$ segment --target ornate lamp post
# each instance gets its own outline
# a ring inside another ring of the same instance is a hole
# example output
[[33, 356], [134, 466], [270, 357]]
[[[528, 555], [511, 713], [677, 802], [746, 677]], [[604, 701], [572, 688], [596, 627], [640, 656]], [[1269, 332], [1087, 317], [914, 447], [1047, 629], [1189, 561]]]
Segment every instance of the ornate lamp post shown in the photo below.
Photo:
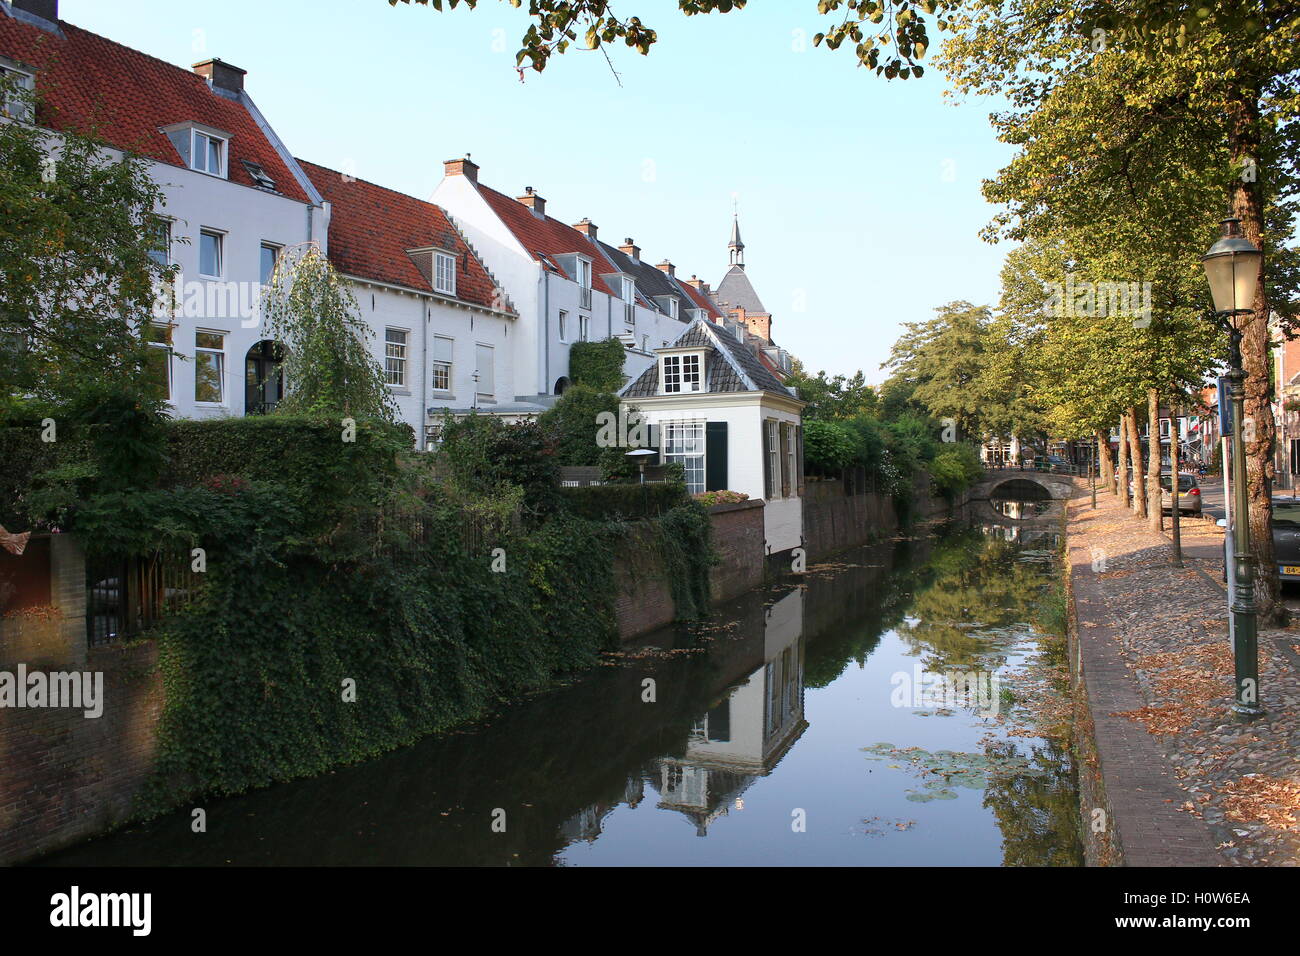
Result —
[[1231, 216], [1223, 221], [1223, 234], [1202, 259], [1214, 303], [1216, 324], [1228, 334], [1230, 343], [1228, 380], [1232, 414], [1232, 469], [1234, 529], [1234, 562], [1236, 586], [1230, 610], [1234, 623], [1234, 651], [1236, 686], [1233, 709], [1240, 715], [1257, 716], [1263, 713], [1259, 700], [1257, 633], [1257, 609], [1255, 599], [1255, 561], [1251, 552], [1245, 450], [1243, 435], [1245, 376], [1241, 354], [1242, 333], [1236, 317], [1251, 314], [1254, 309], [1242, 305], [1253, 304], [1262, 264], [1262, 252], [1241, 234], [1239, 220]]

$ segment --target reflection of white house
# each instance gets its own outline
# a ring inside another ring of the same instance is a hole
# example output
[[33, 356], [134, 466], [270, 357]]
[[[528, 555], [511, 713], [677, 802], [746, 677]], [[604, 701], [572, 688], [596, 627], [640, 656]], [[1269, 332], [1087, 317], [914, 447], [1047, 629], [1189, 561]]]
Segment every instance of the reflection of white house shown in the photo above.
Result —
[[767, 610], [764, 663], [744, 681], [732, 688], [694, 724], [683, 758], [662, 758], [658, 763], [659, 807], [683, 812], [695, 822], [699, 835], [704, 835], [709, 823], [728, 812], [728, 807], [758, 778], [770, 772], [808, 726], [803, 717], [803, 590], [794, 590]]
[[767, 366], [726, 327], [699, 318], [667, 346], [655, 350], [656, 362], [619, 392], [625, 405], [634, 406], [657, 431], [662, 461], [683, 463], [691, 492], [728, 489], [746, 493], [752, 499], [765, 499], [765, 533], [768, 554], [783, 553], [802, 544], [802, 497], [804, 489], [801, 415], [804, 403], [785, 387]]

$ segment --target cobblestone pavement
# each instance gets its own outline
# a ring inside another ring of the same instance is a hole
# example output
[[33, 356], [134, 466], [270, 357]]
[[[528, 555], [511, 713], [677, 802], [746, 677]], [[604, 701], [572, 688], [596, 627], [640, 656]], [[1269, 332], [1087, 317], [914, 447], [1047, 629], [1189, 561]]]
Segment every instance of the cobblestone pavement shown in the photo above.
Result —
[[[1122, 713], [1097, 714], [1098, 700], [1091, 701], [1099, 737], [1116, 715], [1142, 726], [1163, 755], [1179, 792], [1165, 798], [1207, 828], [1224, 865], [1300, 865], [1300, 629], [1260, 629], [1259, 660], [1263, 717], [1247, 723], [1232, 712], [1233, 658], [1228, 638], [1226, 596], [1219, 582], [1222, 570], [1222, 531], [1209, 522], [1183, 521], [1184, 568], [1172, 567], [1170, 542], [1122, 506], [1113, 495], [1100, 495], [1094, 512], [1085, 493], [1068, 503], [1068, 535], [1072, 556], [1082, 548], [1092, 561], [1082, 567], [1091, 601], [1079, 604], [1078, 636], [1081, 643], [1100, 638], [1117, 642], [1140, 705]], [[1113, 683], [1126, 679], [1118, 669], [1102, 678]], [[1122, 764], [1110, 771], [1124, 774]]]

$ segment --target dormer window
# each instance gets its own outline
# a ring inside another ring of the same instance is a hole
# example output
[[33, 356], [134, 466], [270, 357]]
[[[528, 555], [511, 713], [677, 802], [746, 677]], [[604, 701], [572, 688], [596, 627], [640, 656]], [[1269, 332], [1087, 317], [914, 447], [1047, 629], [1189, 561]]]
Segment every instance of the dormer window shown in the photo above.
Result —
[[225, 178], [227, 141], [206, 132], [196, 129], [192, 131], [191, 168], [218, 177]]
[[663, 394], [677, 394], [703, 391], [703, 356], [699, 353], [687, 353], [678, 355], [665, 355], [661, 360], [661, 390]]
[[592, 265], [590, 261], [579, 257], [576, 261], [577, 279], [580, 290], [580, 308], [591, 309], [592, 277]]
[[440, 253], [435, 253], [435, 291], [444, 294], [454, 296], [456, 292], [456, 258], [450, 254]]

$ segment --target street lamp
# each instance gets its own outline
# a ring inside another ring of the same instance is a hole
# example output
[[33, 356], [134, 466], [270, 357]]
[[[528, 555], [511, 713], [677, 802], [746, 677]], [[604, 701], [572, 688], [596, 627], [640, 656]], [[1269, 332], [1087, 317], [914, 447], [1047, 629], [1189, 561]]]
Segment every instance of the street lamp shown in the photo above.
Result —
[[625, 456], [638, 465], [640, 474], [640, 483], [644, 485], [646, 467], [649, 458], [657, 455], [657, 450], [646, 448], [636, 448], [625, 453]]
[[1234, 564], [1236, 585], [1230, 609], [1232, 615], [1236, 687], [1233, 711], [1246, 716], [1257, 716], [1263, 713], [1259, 700], [1257, 633], [1257, 609], [1255, 599], [1255, 561], [1251, 552], [1245, 450], [1243, 436], [1245, 377], [1241, 354], [1242, 333], [1235, 319], [1239, 316], [1251, 314], [1262, 263], [1262, 252], [1241, 234], [1239, 219], [1231, 217], [1223, 220], [1223, 234], [1202, 259], [1214, 303], [1216, 324], [1228, 334], [1230, 343], [1228, 379], [1232, 414], [1232, 467], [1234, 527]]

